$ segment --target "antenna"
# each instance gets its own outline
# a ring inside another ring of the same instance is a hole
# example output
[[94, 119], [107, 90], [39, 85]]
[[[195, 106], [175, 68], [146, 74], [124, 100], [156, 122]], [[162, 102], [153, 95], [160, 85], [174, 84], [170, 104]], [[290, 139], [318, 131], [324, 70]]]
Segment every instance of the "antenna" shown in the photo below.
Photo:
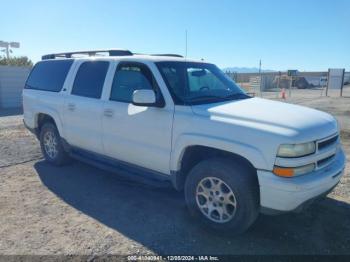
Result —
[[187, 52], [188, 48], [187, 41], [188, 43], [187, 38], [187, 30], [185, 30], [185, 58], [187, 58]]

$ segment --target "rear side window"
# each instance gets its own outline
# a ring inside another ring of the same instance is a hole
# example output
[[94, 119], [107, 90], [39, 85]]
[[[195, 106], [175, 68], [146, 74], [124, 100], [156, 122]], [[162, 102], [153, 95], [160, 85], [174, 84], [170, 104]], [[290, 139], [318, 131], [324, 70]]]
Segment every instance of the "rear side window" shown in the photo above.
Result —
[[42, 61], [36, 64], [32, 70], [27, 80], [25, 87], [27, 89], [45, 90], [46, 91], [59, 92], [62, 88], [67, 75], [70, 68], [74, 60], [49, 60], [47, 61]]
[[75, 95], [87, 97], [92, 98], [100, 98], [102, 91], [107, 71], [109, 66], [109, 62], [103, 61], [92, 61], [90, 62], [84, 62], [80, 67], [76, 75], [72, 91], [72, 94]]

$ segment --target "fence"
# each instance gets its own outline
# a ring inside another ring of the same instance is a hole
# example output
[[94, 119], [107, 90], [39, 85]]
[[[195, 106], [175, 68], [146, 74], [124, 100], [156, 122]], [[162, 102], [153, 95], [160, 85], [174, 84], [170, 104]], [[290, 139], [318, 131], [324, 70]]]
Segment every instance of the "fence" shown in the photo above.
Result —
[[0, 108], [16, 108], [21, 107], [22, 103], [22, 90], [24, 86], [25, 82], [30, 71], [29, 67], [5, 66], [0, 66]]
[[[327, 95], [326, 92], [328, 72], [298, 72], [298, 75], [293, 77], [288, 76], [286, 72], [265, 72], [261, 73], [227, 73], [239, 85], [249, 93], [258, 96], [269, 98], [275, 98], [282, 97], [283, 93], [286, 98], [293, 97], [298, 97], [302, 98], [304, 97], [315, 98]], [[349, 92], [350, 82], [350, 72], [346, 72], [344, 78], [343, 96], [347, 96]], [[336, 90], [328, 93], [329, 96], [340, 96], [340, 90]]]

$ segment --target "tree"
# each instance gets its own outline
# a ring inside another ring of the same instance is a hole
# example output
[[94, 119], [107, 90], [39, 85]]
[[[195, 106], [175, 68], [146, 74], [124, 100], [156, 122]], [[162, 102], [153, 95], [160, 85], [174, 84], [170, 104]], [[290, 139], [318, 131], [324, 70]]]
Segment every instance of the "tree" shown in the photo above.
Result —
[[18, 66], [27, 66], [31, 67], [33, 66], [33, 62], [27, 57], [26, 56], [22, 56], [20, 57], [11, 57], [8, 59], [4, 57], [0, 57], [0, 65]]

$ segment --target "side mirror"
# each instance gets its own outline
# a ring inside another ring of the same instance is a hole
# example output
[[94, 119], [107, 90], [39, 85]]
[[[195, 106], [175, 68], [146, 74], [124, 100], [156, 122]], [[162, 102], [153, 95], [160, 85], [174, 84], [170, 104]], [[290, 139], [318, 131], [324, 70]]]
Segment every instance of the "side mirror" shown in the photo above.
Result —
[[133, 92], [132, 101], [133, 104], [139, 106], [154, 106], [156, 103], [156, 95], [154, 91], [152, 90], [144, 89], [140, 89], [142, 90], [136, 90]]

